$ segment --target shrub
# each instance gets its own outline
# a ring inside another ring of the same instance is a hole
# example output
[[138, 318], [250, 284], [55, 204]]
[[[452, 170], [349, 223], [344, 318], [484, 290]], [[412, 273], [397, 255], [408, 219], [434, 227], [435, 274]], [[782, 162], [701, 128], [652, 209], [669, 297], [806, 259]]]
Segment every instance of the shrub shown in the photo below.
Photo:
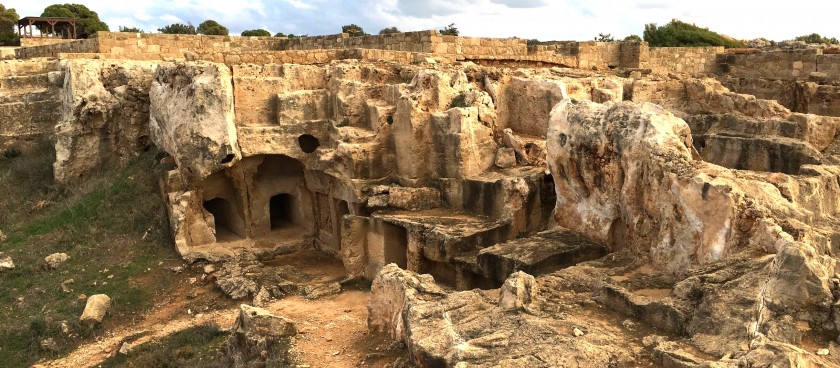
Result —
[[213, 20], [206, 20], [200, 24], [196, 29], [197, 33], [205, 35], [214, 35], [227, 36], [229, 32], [228, 29], [217, 22]]
[[452, 23], [442, 29], [438, 32], [442, 35], [445, 35], [458, 36], [460, 33], [454, 23]]
[[189, 24], [174, 23], [161, 28], [157, 28], [158, 32], [165, 34], [196, 34], [196, 28], [191, 24], [187, 23]]
[[401, 31], [396, 27], [387, 27], [389, 28], [385, 28], [379, 31], [379, 35], [401, 33]]
[[742, 48], [746, 46], [738, 41], [726, 38], [705, 28], [703, 28], [674, 19], [669, 23], [663, 26], [659, 27], [654, 23], [645, 25], [644, 38], [652, 47], [683, 47], [706, 46], [722, 46], [728, 48]]
[[246, 30], [241, 33], [241, 36], [248, 36], [267, 37], [271, 37], [271, 33], [268, 31], [264, 29], [256, 29], [252, 30]]
[[119, 26], [119, 32], [130, 33], [145, 33], [142, 29], [135, 27], [127, 27]]
[[810, 44], [840, 44], [840, 42], [837, 38], [833, 38], [824, 37], [816, 33], [812, 33], [814, 34], [800, 36], [795, 38], [796, 41], [803, 41]]
[[347, 33], [352, 37], [364, 36], [365, 34], [363, 28], [355, 24], [350, 24], [348, 25], [342, 26], [342, 33]]
[[600, 34], [596, 37], [595, 36], [595, 41], [600, 42], [613, 42], [615, 41], [611, 34], [598, 33]]
[[631, 35], [624, 38], [623, 41], [628, 42], [641, 42], [642, 40], [642, 38], [640, 36], [636, 35]]

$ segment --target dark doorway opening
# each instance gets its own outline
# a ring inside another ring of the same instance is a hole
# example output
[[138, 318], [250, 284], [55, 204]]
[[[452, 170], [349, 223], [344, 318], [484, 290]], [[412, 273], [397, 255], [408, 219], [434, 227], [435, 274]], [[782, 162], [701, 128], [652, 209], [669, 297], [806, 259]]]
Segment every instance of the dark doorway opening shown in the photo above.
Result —
[[406, 270], [407, 266], [408, 234], [405, 228], [387, 223], [383, 223], [384, 239], [384, 258], [385, 264], [395, 263], [401, 268]]
[[315, 151], [320, 145], [319, 139], [312, 135], [308, 134], [303, 135], [299, 136], [298, 140], [299, 146], [303, 152], [307, 153], [311, 153]]
[[217, 241], [243, 239], [243, 234], [238, 234], [235, 230], [235, 217], [237, 216], [233, 207], [229, 201], [220, 197], [203, 202], [203, 206], [207, 211], [213, 215]]
[[270, 209], [270, 216], [271, 230], [276, 230], [294, 225], [296, 216], [294, 216], [295, 207], [294, 206], [294, 198], [290, 195], [285, 193], [281, 193], [270, 198], [269, 211]]

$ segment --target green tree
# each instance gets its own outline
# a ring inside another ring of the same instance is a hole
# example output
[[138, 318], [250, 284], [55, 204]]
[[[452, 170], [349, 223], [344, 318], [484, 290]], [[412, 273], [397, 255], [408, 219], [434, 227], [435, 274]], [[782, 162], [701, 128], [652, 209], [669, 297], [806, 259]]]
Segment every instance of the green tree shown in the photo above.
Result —
[[192, 34], [192, 35], [196, 34], [196, 29], [192, 24], [188, 24], [174, 23], [161, 28], [157, 28], [158, 32], [165, 34]]
[[20, 40], [15, 31], [15, 27], [19, 19], [17, 12], [12, 8], [7, 9], [0, 3], [0, 45], [5, 46], [16, 46], [20, 45]]
[[355, 24], [350, 24], [348, 25], [342, 26], [342, 33], [347, 33], [352, 37], [364, 36], [365, 34], [363, 28]]
[[279, 32], [275, 34], [274, 37], [287, 37], [287, 35], [281, 32]]
[[256, 29], [252, 30], [246, 30], [241, 33], [241, 36], [248, 36], [267, 37], [271, 37], [271, 33], [268, 31], [264, 29]]
[[130, 33], [145, 33], [145, 31], [139, 28], [135, 27], [127, 27], [119, 26], [119, 32]]
[[741, 48], [746, 46], [741, 42], [726, 38], [706, 28], [703, 28], [674, 19], [669, 23], [663, 26], [657, 27], [656, 23], [645, 24], [644, 39], [653, 47], [684, 47], [707, 46], [723, 46], [727, 48]]
[[452, 23], [442, 29], [439, 33], [442, 35], [445, 35], [458, 36], [460, 33], [454, 23]]
[[100, 20], [97, 13], [88, 9], [85, 5], [77, 4], [56, 4], [46, 7], [41, 16], [44, 17], [76, 18], [77, 38], [88, 38], [95, 37], [97, 31], [109, 31], [108, 25]]
[[206, 20], [200, 24], [197, 28], [197, 33], [205, 35], [214, 35], [227, 36], [229, 32], [228, 29], [217, 22], [213, 20]]
[[837, 38], [833, 38], [824, 37], [816, 33], [812, 33], [814, 34], [800, 36], [795, 38], [796, 41], [803, 41], [810, 44], [840, 44]]
[[600, 34], [596, 37], [595, 36], [595, 41], [600, 42], [613, 42], [615, 41], [611, 34], [607, 33], [609, 34], [598, 33]]
[[396, 27], [387, 27], [389, 28], [385, 28], [379, 31], [379, 35], [401, 33], [401, 31]]
[[633, 42], [639, 42], [643, 41], [641, 37], [637, 35], [631, 35], [624, 38], [623, 41], [628, 42], [632, 41]]

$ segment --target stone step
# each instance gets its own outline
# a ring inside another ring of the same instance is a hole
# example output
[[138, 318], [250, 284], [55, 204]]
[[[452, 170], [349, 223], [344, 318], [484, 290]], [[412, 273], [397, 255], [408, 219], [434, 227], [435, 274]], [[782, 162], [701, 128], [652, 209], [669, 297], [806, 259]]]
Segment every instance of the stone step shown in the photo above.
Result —
[[538, 233], [533, 236], [513, 240], [498, 244], [482, 249], [475, 255], [473, 269], [478, 273], [487, 278], [503, 283], [513, 272], [522, 271], [535, 276], [550, 273], [582, 262], [600, 258], [607, 254], [606, 247], [583, 236], [576, 234], [565, 228], [557, 228]]
[[13, 60], [0, 62], [0, 76], [17, 76], [37, 74], [43, 74], [62, 70], [61, 69], [61, 65], [59, 60], [47, 60], [49, 59], [35, 60], [30, 59], [28, 60]]
[[762, 136], [747, 137], [716, 135], [706, 135], [692, 134], [694, 145], [704, 160], [711, 163], [733, 169], [769, 172], [779, 172], [789, 174], [798, 174], [801, 166], [809, 164], [820, 164], [822, 160], [822, 154], [810, 145], [800, 140], [782, 137]]
[[58, 101], [60, 98], [56, 89], [48, 88], [43, 88], [41, 89], [34, 89], [18, 93], [10, 93], [7, 91], [0, 91], [0, 104], [21, 103], [31, 103], [41, 101], [54, 100]]
[[0, 104], [0, 136], [5, 136], [26, 135], [50, 133], [52, 132], [61, 115], [61, 101], [51, 99], [49, 100], [26, 102], [17, 102]]
[[0, 77], [0, 91], [4, 92], [13, 93], [28, 92], [34, 90], [49, 88], [60, 88], [63, 81], [61, 72], [49, 72], [47, 73], [24, 75], [16, 75]]

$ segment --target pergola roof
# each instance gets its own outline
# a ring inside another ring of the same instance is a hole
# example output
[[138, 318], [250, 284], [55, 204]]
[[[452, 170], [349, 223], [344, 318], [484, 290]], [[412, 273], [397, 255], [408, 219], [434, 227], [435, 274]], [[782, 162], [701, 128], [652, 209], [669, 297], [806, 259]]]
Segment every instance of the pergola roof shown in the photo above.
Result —
[[[73, 18], [51, 17], [23, 17], [17, 23], [19, 36], [23, 38], [40, 37], [44, 37], [46, 31], [48, 37], [58, 37], [71, 39], [75, 39], [77, 35], [76, 24], [77, 19]], [[34, 35], [33, 26], [38, 28], [42, 33], [38, 36]], [[65, 25], [62, 27], [56, 28], [56, 25]]]
[[25, 17], [18, 20], [18, 25], [30, 25], [43, 26], [62, 22], [73, 23], [77, 22], [75, 18], [49, 17]]

